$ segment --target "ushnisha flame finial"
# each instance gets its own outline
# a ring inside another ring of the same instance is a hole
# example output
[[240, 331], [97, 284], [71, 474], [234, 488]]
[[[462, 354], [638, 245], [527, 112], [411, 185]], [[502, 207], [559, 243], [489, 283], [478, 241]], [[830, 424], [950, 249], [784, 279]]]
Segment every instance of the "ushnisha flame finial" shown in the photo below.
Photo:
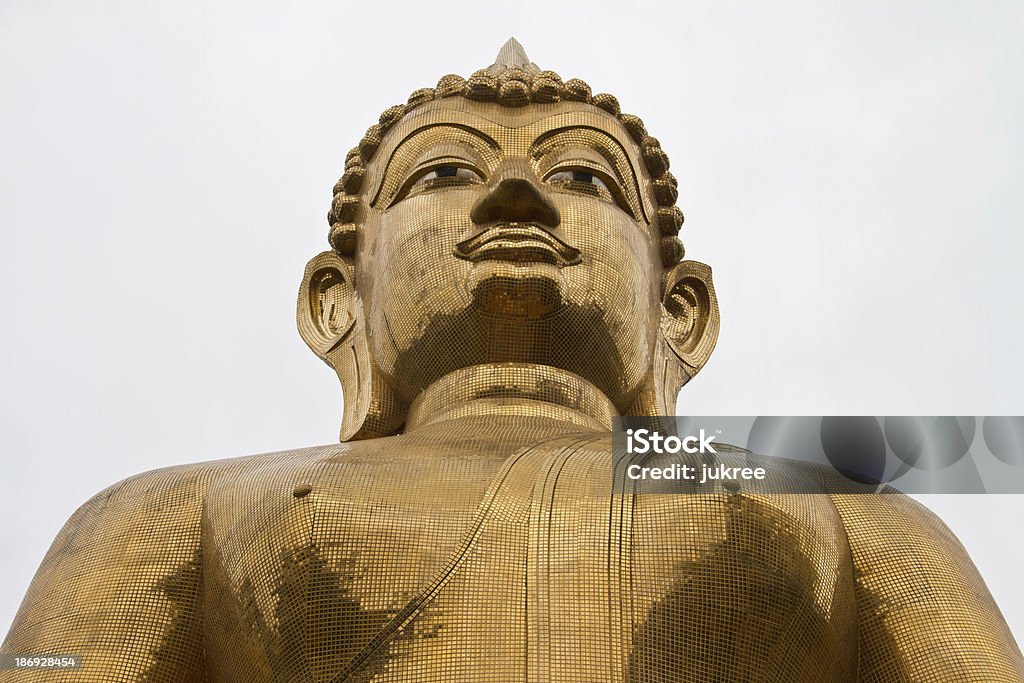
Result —
[[540, 73], [541, 69], [529, 59], [523, 47], [514, 37], [510, 37], [500, 49], [495, 61], [487, 70], [491, 74], [498, 75], [508, 70], [515, 69], [520, 69], [529, 73]]

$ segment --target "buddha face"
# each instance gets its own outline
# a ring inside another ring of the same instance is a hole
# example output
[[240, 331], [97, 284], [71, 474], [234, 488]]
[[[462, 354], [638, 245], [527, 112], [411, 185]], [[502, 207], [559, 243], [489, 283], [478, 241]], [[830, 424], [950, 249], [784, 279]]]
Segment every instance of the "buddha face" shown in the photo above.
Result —
[[355, 269], [355, 287], [363, 303], [369, 349], [383, 379], [404, 402], [448, 372], [476, 364], [505, 361], [545, 364], [573, 372], [596, 384], [620, 409], [630, 404], [650, 366], [658, 327], [661, 267], [650, 186], [634, 142], [614, 117], [590, 105], [569, 102], [513, 108], [452, 97], [420, 106], [389, 130], [368, 168]]

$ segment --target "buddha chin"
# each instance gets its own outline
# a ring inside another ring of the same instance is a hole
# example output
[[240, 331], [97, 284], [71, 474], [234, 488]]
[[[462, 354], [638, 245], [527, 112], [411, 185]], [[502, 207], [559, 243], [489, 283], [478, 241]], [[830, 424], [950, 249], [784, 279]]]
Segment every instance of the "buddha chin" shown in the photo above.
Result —
[[[623, 387], [623, 352], [615, 338], [608, 334], [609, 324], [602, 309], [570, 296], [574, 292], [563, 269], [548, 263], [495, 260], [483, 260], [473, 265], [466, 279], [472, 300], [463, 310], [444, 315], [436, 315], [418, 338], [410, 342], [410, 353], [401, 356], [394, 375], [407, 379], [416, 377], [416, 385], [428, 386], [444, 375], [462, 368], [489, 363], [528, 363], [562, 368], [587, 379], [607, 395], [619, 397], [628, 389]], [[427, 364], [404, 361], [408, 358], [434, 358], [435, 362]], [[593, 358], [602, 358], [602, 364], [594, 364]]]
[[469, 281], [474, 307], [494, 317], [527, 323], [548, 317], [557, 313], [563, 305], [564, 280], [560, 271], [556, 266], [543, 263], [510, 263], [494, 261], [478, 263], [472, 270]]

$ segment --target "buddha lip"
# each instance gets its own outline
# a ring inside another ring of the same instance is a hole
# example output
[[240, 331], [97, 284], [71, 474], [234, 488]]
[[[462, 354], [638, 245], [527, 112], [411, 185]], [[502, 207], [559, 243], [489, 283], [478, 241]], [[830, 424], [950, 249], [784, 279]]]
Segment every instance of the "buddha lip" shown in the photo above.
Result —
[[577, 264], [580, 260], [580, 251], [564, 242], [543, 228], [531, 223], [505, 223], [492, 226], [457, 244], [454, 250], [455, 256], [473, 262], [488, 260], [498, 260], [527, 263], [534, 262], [549, 263], [560, 267]]

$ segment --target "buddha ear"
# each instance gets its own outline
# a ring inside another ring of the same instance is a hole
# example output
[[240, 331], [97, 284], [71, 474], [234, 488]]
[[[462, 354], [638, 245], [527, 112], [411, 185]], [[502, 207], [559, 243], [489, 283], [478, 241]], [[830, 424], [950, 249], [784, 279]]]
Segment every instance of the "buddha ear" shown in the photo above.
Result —
[[404, 422], [405, 406], [398, 401], [383, 379], [372, 358], [367, 340], [361, 299], [354, 285], [354, 265], [351, 259], [328, 250], [316, 256], [306, 266], [297, 301], [297, 325], [301, 336], [313, 352], [335, 370], [341, 383], [344, 396], [344, 408], [340, 438], [344, 441], [385, 436], [395, 433]]
[[713, 284], [711, 267], [696, 261], [682, 261], [665, 273], [662, 285], [662, 301], [661, 334], [669, 348], [683, 365], [687, 375], [691, 377], [701, 369], [709, 358], [717, 341], [720, 321], [718, 303]]
[[697, 261], [682, 261], [665, 273], [662, 281], [661, 314], [658, 336], [650, 369], [639, 392], [626, 414], [633, 415], [674, 415], [679, 391], [707, 362], [716, 343], [719, 329], [719, 310], [710, 267]]
[[297, 324], [301, 337], [317, 356], [328, 362], [328, 355], [354, 330], [357, 313], [353, 310], [356, 297], [352, 281], [352, 263], [331, 250], [320, 254], [308, 262], [301, 285], [297, 305]]

